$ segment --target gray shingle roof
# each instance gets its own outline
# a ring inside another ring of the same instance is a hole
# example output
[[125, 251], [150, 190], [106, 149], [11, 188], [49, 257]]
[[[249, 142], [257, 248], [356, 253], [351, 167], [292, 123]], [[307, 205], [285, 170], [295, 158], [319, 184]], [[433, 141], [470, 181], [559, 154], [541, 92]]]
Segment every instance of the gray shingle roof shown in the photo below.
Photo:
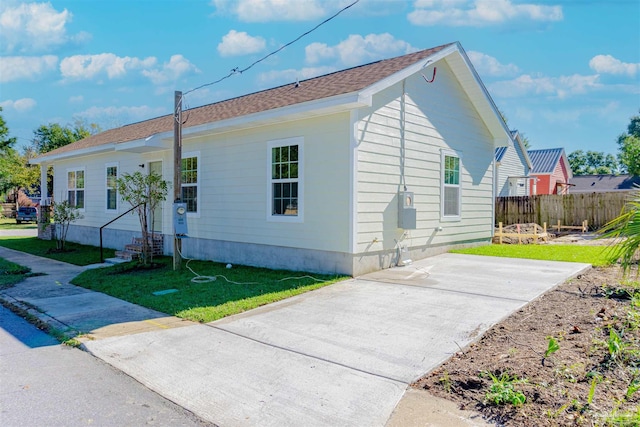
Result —
[[[359, 91], [452, 45], [448, 44], [394, 58], [383, 60], [301, 81], [298, 85], [290, 84], [187, 110], [183, 113], [183, 117], [188, 117], [188, 121], [184, 124], [184, 128], [215, 122], [302, 103]], [[49, 156], [81, 149], [86, 149], [110, 143], [118, 143], [143, 139], [156, 134], [171, 131], [173, 127], [172, 115], [168, 115], [108, 130], [46, 153]]]
[[551, 149], [529, 150], [527, 152], [532, 163], [532, 174], [552, 174], [554, 171], [564, 152], [564, 148], [553, 148]]
[[627, 175], [584, 175], [580, 176], [575, 176], [568, 182], [572, 185], [570, 188], [570, 193], [587, 193], [596, 192], [619, 191], [631, 190], [635, 188], [640, 188], [640, 177]]

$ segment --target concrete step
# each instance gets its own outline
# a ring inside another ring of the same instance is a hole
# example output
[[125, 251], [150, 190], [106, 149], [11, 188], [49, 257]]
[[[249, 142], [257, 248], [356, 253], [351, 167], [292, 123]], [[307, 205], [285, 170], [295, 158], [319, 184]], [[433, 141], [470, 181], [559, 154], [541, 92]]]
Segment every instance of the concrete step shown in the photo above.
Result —
[[128, 262], [131, 261], [123, 258], [116, 257], [114, 258], [108, 258], [104, 260], [104, 263], [109, 264], [119, 264]]
[[125, 261], [131, 261], [139, 258], [140, 254], [141, 253], [135, 252], [133, 252], [125, 250], [123, 251], [115, 251], [115, 255], [116, 257], [124, 260]]

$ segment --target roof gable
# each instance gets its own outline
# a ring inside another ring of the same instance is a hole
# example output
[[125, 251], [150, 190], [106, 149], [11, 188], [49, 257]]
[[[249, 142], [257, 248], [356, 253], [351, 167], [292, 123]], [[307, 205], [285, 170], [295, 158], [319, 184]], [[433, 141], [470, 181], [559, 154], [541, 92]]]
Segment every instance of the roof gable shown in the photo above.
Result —
[[528, 155], [532, 163], [532, 173], [537, 174], [552, 174], [554, 171], [564, 153], [564, 148], [553, 148], [551, 149], [528, 150]]

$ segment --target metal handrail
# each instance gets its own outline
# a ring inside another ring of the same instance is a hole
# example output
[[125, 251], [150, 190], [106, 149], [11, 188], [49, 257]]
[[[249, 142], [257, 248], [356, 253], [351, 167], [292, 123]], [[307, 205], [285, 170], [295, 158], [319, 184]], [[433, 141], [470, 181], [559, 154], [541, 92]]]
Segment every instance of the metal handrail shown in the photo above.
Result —
[[136, 209], [141, 205], [145, 205], [145, 211], [146, 209], [146, 202], [143, 202], [133, 207], [127, 211], [113, 219], [107, 223], [100, 227], [99, 231], [100, 239], [100, 263], [104, 263], [103, 248], [103, 229], [107, 226], [129, 213]]

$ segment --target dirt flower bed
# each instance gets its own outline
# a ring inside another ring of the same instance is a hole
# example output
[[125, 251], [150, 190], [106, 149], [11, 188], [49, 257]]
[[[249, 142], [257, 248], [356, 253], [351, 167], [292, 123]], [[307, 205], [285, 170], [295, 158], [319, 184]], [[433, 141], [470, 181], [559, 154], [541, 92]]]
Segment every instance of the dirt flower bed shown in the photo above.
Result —
[[595, 268], [547, 293], [491, 329], [477, 342], [413, 385], [428, 390], [433, 394], [457, 402], [462, 408], [481, 412], [487, 420], [507, 426], [544, 426], [603, 425], [640, 426], [640, 289], [637, 283], [624, 282], [618, 267]]

